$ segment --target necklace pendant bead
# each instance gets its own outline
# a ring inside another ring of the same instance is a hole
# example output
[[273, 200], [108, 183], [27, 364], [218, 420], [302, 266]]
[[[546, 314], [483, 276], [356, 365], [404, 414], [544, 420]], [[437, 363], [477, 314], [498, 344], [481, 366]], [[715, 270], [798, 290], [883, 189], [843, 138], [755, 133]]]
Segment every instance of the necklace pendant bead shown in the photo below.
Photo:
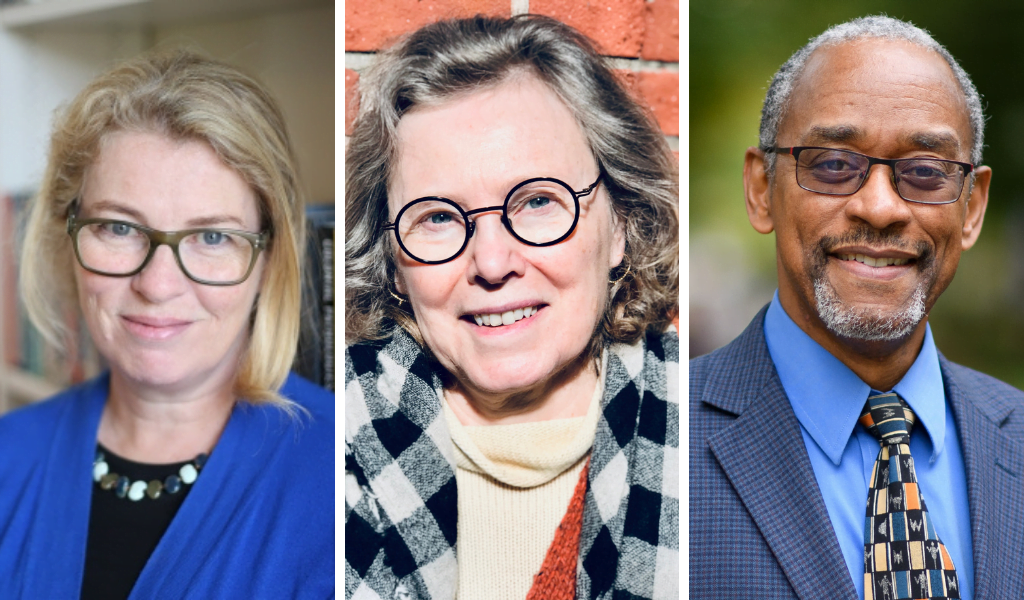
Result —
[[128, 478], [124, 476], [119, 476], [116, 481], [115, 488], [115, 492], [118, 498], [124, 498], [129, 490], [130, 482]]
[[101, 477], [99, 481], [101, 489], [106, 490], [110, 490], [114, 488], [118, 480], [119, 476], [115, 473], [107, 473]]
[[161, 496], [164, 485], [160, 481], [156, 480], [151, 480], [148, 484], [145, 491], [147, 496], [151, 499], [156, 500]]
[[136, 481], [130, 485], [127, 496], [131, 501], [140, 501], [145, 495], [147, 487], [147, 483], [143, 481]]
[[182, 483], [180, 479], [177, 475], [172, 474], [165, 479], [164, 483], [164, 487], [167, 492], [171, 494], [174, 494], [180, 491], [182, 487]]
[[196, 480], [198, 473], [196, 467], [191, 464], [187, 464], [182, 466], [179, 472], [180, 477], [183, 483], [188, 484], [192, 484]]
[[93, 467], [93, 477], [94, 481], [99, 482], [103, 476], [107, 475], [109, 471], [109, 464], [102, 460], [95, 463]]

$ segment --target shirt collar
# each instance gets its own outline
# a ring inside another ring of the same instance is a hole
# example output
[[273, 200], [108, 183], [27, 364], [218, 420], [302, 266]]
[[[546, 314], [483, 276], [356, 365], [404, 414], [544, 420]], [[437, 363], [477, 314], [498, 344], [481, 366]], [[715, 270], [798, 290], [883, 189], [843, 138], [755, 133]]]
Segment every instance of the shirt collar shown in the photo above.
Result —
[[[764, 329], [769, 352], [798, 420], [822, 451], [837, 466], [871, 390], [870, 386], [799, 328], [782, 307], [776, 291], [765, 318]], [[923, 426], [932, 444], [932, 462], [943, 451], [946, 418], [944, 389], [937, 353], [929, 326], [926, 325], [925, 338], [920, 352], [909, 370], [893, 388], [908, 404], [918, 417], [918, 427]]]

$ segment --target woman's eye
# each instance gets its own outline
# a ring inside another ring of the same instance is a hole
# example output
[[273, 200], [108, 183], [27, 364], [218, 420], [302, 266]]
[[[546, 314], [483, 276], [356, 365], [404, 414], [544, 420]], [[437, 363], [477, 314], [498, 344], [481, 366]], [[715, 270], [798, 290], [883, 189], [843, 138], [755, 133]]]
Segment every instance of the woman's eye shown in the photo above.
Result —
[[201, 241], [207, 245], [217, 245], [221, 244], [225, 241], [226, 237], [224, 233], [216, 231], [206, 231], [201, 234]]
[[528, 202], [527, 200], [526, 206], [531, 209], [537, 209], [546, 206], [551, 202], [550, 198], [542, 196], [531, 198]]
[[108, 223], [103, 226], [106, 232], [114, 236], [123, 237], [133, 234], [134, 228], [124, 223]]
[[452, 220], [452, 216], [447, 213], [432, 213], [434, 214], [428, 215], [428, 219], [431, 224], [441, 225], [450, 223]]

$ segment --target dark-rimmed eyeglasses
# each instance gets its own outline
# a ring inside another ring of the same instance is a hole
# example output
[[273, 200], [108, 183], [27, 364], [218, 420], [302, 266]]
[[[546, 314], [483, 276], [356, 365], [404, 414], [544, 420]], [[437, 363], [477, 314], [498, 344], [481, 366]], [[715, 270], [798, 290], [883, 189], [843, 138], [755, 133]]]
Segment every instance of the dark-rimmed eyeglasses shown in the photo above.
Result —
[[439, 197], [423, 197], [406, 204], [398, 213], [393, 222], [385, 224], [381, 229], [394, 231], [398, 244], [409, 257], [424, 264], [439, 264], [451, 261], [463, 252], [475, 230], [475, 222], [469, 218], [484, 212], [501, 211], [501, 221], [512, 236], [524, 244], [532, 246], [548, 246], [559, 243], [571, 235], [579, 219], [579, 199], [592, 193], [602, 179], [600, 175], [591, 185], [580, 191], [575, 191], [563, 181], [546, 177], [528, 179], [516, 185], [508, 192], [503, 205], [485, 207], [467, 211], [450, 199]]
[[768, 147], [763, 151], [791, 155], [796, 159], [796, 181], [802, 189], [815, 193], [840, 196], [854, 194], [863, 186], [873, 165], [882, 164], [890, 167], [890, 178], [898, 194], [906, 201], [927, 204], [946, 204], [956, 202], [961, 194], [966, 175], [974, 170], [975, 166], [969, 163], [943, 159], [927, 158], [881, 159], [846, 150], [821, 147]]
[[266, 249], [270, 236], [269, 232], [256, 233], [220, 228], [200, 228], [177, 231], [160, 231], [127, 221], [108, 219], [78, 219], [74, 209], [68, 214], [67, 231], [72, 240], [77, 261], [87, 271], [101, 275], [115, 277], [129, 277], [141, 272], [150, 261], [160, 245], [169, 245], [182, 272], [191, 280], [201, 284], [215, 286], [232, 286], [244, 282], [251, 273], [260, 252]]

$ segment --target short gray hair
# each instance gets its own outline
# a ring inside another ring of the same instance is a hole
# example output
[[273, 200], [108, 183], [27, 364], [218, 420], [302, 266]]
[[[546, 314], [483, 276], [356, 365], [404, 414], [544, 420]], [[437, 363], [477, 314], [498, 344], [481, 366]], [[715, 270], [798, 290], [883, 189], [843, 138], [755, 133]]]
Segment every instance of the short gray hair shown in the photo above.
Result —
[[[775, 146], [780, 125], [789, 107], [791, 94], [805, 67], [808, 59], [816, 49], [864, 38], [879, 38], [887, 40], [902, 40], [936, 52], [945, 60], [952, 70], [965, 97], [972, 137], [970, 160], [975, 165], [981, 164], [985, 121], [980, 95], [968, 75], [948, 51], [926, 31], [910, 23], [882, 15], [858, 18], [832, 27], [811, 40], [788, 59], [773, 76], [766, 94], [761, 116], [759, 142], [762, 149]], [[765, 160], [766, 171], [771, 175], [774, 170], [776, 154], [768, 153]]]
[[565, 24], [544, 16], [526, 15], [505, 19], [481, 17], [438, 22], [421, 28], [379, 55], [376, 64], [360, 77], [360, 108], [346, 154], [346, 342], [386, 338], [395, 322], [421, 342], [413, 314], [393, 293], [395, 262], [389, 236], [381, 228], [388, 220], [387, 189], [397, 157], [397, 127], [402, 116], [418, 106], [432, 106], [500, 83], [523, 71], [537, 77], [558, 95], [573, 114], [599, 166], [616, 218], [625, 225], [626, 248], [623, 264], [610, 273], [609, 298], [605, 313], [591, 342], [590, 352], [609, 342], [633, 342], [649, 328], [665, 328], [678, 311], [678, 172], [675, 160], [651, 114], [639, 106], [586, 37]]

